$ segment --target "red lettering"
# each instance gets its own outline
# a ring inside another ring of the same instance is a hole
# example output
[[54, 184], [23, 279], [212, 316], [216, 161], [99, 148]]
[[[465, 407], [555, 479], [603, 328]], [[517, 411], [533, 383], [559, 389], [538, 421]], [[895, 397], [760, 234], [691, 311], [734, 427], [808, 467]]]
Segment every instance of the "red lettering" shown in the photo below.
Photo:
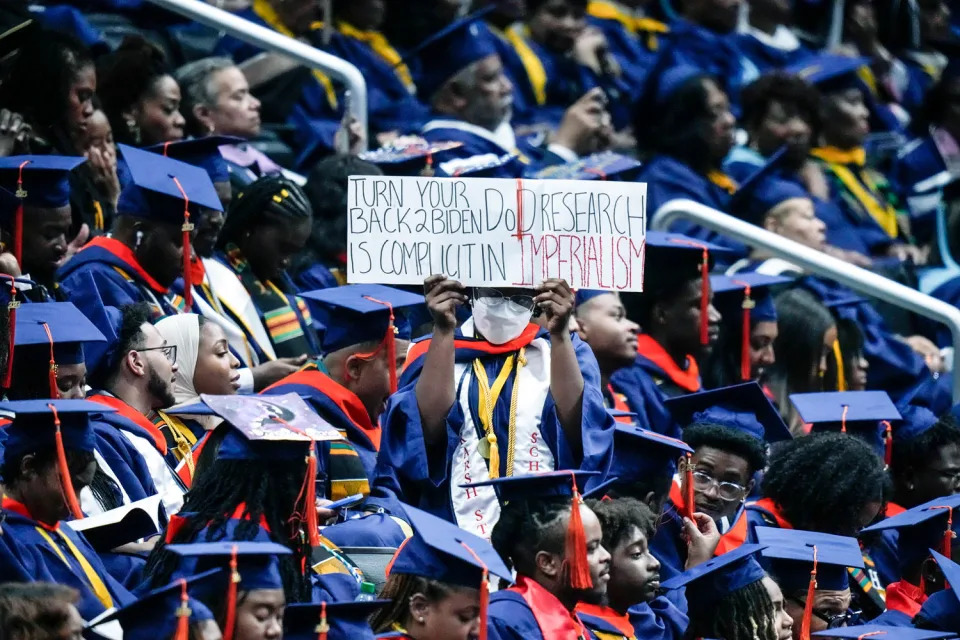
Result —
[[464, 479], [466, 483], [472, 483], [473, 481], [470, 473], [468, 473], [470, 472], [464, 473]]
[[535, 458], [539, 457], [539, 452], [538, 448], [535, 446], [529, 449], [529, 454], [530, 456]]
[[484, 517], [482, 511], [478, 509], [478, 510], [475, 511], [475, 517], [476, 521], [481, 522], [483, 521]]
[[529, 461], [529, 469], [527, 469], [531, 472], [538, 471], [540, 470], [539, 464], [539, 460], [531, 460], [533, 461]]
[[478, 527], [479, 532], [480, 530], [481, 535], [485, 535], [486, 531], [485, 529], [486, 525], [484, 524], [480, 524]]
[[538, 431], [534, 431], [531, 435], [531, 439], [530, 440], [532, 444], [537, 444], [538, 442], [539, 433]]
[[465, 455], [464, 458], [464, 468], [468, 470], [470, 469], [469, 457]]
[[478, 493], [476, 488], [472, 487], [466, 489], [466, 495], [467, 499], [477, 497]]
[[585, 286], [598, 286], [593, 283], [591, 276], [591, 263], [597, 274], [597, 282], [599, 283], [602, 278], [601, 274], [602, 270], [602, 266], [598, 261], [596, 246], [596, 242], [594, 238], [590, 236], [586, 251], [586, 258], [587, 268], [585, 276]]

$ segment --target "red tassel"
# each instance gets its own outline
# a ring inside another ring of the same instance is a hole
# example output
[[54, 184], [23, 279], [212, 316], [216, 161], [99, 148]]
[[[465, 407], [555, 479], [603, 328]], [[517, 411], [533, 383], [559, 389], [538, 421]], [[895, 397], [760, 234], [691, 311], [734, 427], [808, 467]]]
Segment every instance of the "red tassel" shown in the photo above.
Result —
[[317, 640], [327, 640], [329, 630], [330, 630], [329, 624], [327, 620], [327, 615], [326, 610], [327, 604], [324, 600], [321, 604], [320, 620], [315, 629], [317, 636]]
[[692, 521], [694, 520], [693, 516], [695, 511], [695, 500], [693, 470], [692, 455], [688, 452], [684, 461], [684, 503], [682, 506], [682, 515]]
[[176, 611], [177, 623], [176, 630], [172, 640], [189, 640], [189, 625], [192, 612], [189, 607], [189, 598], [187, 590], [187, 584], [185, 580], [180, 579], [181, 589], [181, 600], [180, 605]]
[[587, 556], [586, 539], [580, 512], [581, 497], [577, 487], [575, 475], [571, 472], [572, 490], [571, 510], [565, 538], [565, 562], [567, 574], [567, 579], [569, 586], [575, 589], [590, 589], [593, 585], [589, 569], [589, 562]]
[[48, 338], [50, 349], [50, 359], [49, 364], [48, 379], [50, 398], [59, 400], [60, 396], [59, 388], [57, 382], [57, 376], [58, 368], [55, 360], [54, 345], [54, 341], [49, 326], [45, 321], [41, 323]]
[[841, 433], [847, 433], [846, 423], [849, 406], [847, 405], [842, 405], [841, 426]]
[[489, 575], [487, 566], [471, 547], [460, 540], [460, 543], [470, 554], [482, 569], [481, 584], [479, 585], [480, 595], [480, 604], [479, 608], [480, 626], [479, 634], [477, 640], [487, 640], [488, 636], [487, 627], [487, 613], [489, 602], [489, 584], [488, 579]]
[[516, 231], [516, 237], [518, 240], [522, 240], [523, 232], [523, 211], [522, 190], [523, 186], [522, 182], [522, 178], [517, 178], [517, 188], [516, 193], [517, 203], [516, 220], [517, 224]]
[[952, 559], [952, 551], [953, 539], [955, 535], [952, 529], [952, 508], [948, 508], [948, 513], [947, 526], [945, 530], [941, 554], [948, 559]]
[[386, 306], [389, 312], [389, 321], [386, 333], [383, 342], [386, 349], [387, 364], [391, 394], [396, 392], [398, 388], [398, 383], [396, 367], [396, 336], [397, 330], [395, 326], [395, 317], [393, 307], [391, 303], [378, 300], [369, 296], [364, 296], [364, 298], [373, 302]]
[[307, 459], [307, 468], [305, 480], [305, 495], [304, 499], [305, 525], [307, 529], [307, 539], [311, 547], [316, 547], [320, 545], [319, 523], [318, 520], [316, 502], [316, 487], [317, 461], [315, 451], [315, 446], [311, 441], [310, 446], [310, 452]]
[[750, 353], [751, 331], [751, 311], [756, 305], [751, 296], [751, 288], [749, 284], [745, 284], [745, 288], [744, 299], [742, 303], [742, 325], [741, 348], [741, 379], [748, 382], [752, 377], [752, 371]]
[[22, 267], [22, 247], [23, 223], [24, 209], [23, 202], [27, 195], [27, 191], [23, 189], [23, 168], [32, 162], [28, 160], [22, 162], [19, 166], [16, 195], [19, 201], [15, 214], [14, 227], [14, 255], [18, 264]]
[[814, 544], [813, 549], [813, 568], [810, 575], [804, 609], [800, 630], [800, 640], [811, 640], [811, 625], [817, 582], [817, 548]]
[[236, 617], [238, 585], [241, 581], [241, 577], [238, 571], [237, 546], [233, 544], [229, 566], [231, 574], [229, 578], [226, 602], [226, 609], [222, 634], [223, 640], [233, 640], [236, 623]]
[[185, 308], [188, 312], [192, 306], [192, 279], [190, 235], [195, 226], [190, 222], [189, 203], [189, 199], [185, 191], [181, 185], [177, 177], [173, 176], [172, 178], [184, 200], [184, 222], [182, 226], [182, 251], [183, 265], [182, 265], [184, 285], [184, 298]]
[[12, 375], [14, 360], [14, 356], [16, 329], [16, 311], [20, 304], [16, 299], [17, 290], [15, 284], [15, 278], [1, 273], [0, 276], [9, 278], [10, 282], [10, 301], [7, 306], [9, 331], [8, 332], [8, 357], [2, 385], [4, 389], [9, 389], [12, 383]]
[[700, 343], [705, 346], [709, 344], [709, 334], [708, 330], [709, 322], [709, 308], [710, 304], [709, 295], [709, 256], [708, 249], [704, 246], [702, 255], [701, 274], [701, 293], [700, 316]]
[[74, 519], [82, 519], [84, 515], [79, 505], [73, 486], [62, 437], [61, 424], [57, 411], [54, 405], [48, 403], [48, 407], [53, 413], [55, 429], [55, 442], [57, 453], [58, 468], [61, 479], [61, 483], [63, 490], [66, 503]]
[[885, 444], [884, 461], [886, 466], [889, 467], [892, 462], [893, 445], [892, 427], [890, 421], [880, 421], [885, 427], [885, 436], [884, 434]]

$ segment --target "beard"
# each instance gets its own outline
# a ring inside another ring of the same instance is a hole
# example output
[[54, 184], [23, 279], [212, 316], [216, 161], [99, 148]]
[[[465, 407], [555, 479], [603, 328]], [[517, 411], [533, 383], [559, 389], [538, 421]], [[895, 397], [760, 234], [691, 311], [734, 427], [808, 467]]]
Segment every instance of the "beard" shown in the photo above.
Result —
[[175, 404], [176, 400], [173, 392], [172, 385], [169, 381], [162, 379], [155, 370], [151, 368], [147, 384], [147, 390], [160, 406], [155, 408], [166, 408]]

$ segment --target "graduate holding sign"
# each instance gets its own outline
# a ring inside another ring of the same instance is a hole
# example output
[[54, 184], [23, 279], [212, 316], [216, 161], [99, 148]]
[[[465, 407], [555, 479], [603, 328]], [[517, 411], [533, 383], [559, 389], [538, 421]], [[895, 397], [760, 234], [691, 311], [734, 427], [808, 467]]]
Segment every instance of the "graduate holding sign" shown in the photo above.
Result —
[[[499, 516], [501, 503], [496, 490], [489, 486], [464, 489], [458, 485], [516, 475], [566, 469], [606, 470], [611, 462], [614, 421], [604, 408], [598, 365], [589, 347], [567, 329], [574, 306], [574, 295], [566, 281], [549, 278], [534, 290], [474, 288], [471, 294], [460, 282], [438, 275], [425, 280], [426, 303], [434, 319], [434, 335], [411, 346], [398, 393], [387, 410], [374, 495], [392, 492], [400, 499], [454, 522], [472, 533], [488, 538]], [[469, 299], [473, 314], [458, 330], [456, 313]], [[531, 322], [534, 314], [544, 313], [547, 330]]]

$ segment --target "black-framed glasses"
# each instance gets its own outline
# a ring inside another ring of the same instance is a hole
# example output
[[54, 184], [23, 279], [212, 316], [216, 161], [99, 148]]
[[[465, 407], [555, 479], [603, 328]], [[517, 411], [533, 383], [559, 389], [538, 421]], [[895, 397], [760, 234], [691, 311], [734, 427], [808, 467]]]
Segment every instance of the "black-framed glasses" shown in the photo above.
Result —
[[532, 296], [522, 294], [518, 295], [505, 296], [500, 290], [494, 288], [480, 287], [474, 288], [474, 299], [478, 299], [483, 298], [487, 300], [487, 304], [491, 306], [497, 306], [506, 301], [511, 302], [527, 310], [533, 311], [536, 306]]
[[[834, 629], [858, 625], [861, 621], [862, 611], [858, 609], [848, 609], [840, 613], [831, 613], [815, 610], [811, 611], [815, 616], [827, 624], [827, 629]], [[804, 600], [797, 598], [789, 598], [802, 607], [806, 606]]]
[[162, 345], [164, 346], [137, 349], [137, 351], [142, 352], [157, 350], [161, 352], [171, 364], [176, 362], [177, 350], [177, 345]]
[[694, 489], [701, 491], [706, 491], [715, 486], [719, 496], [722, 500], [730, 502], [741, 500], [747, 488], [737, 483], [719, 481], [704, 471], [695, 470], [693, 473]]

